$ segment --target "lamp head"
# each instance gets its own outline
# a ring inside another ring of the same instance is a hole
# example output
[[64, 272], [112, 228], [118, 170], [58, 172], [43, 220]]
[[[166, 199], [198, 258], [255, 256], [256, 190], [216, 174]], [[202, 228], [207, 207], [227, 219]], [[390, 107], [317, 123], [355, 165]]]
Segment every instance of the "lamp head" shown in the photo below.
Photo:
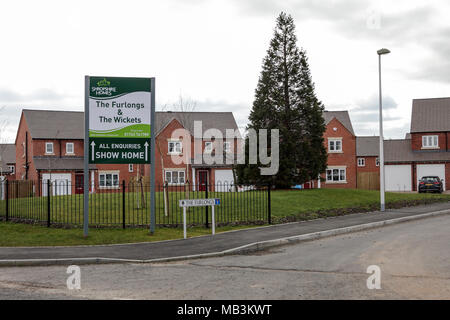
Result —
[[391, 53], [389, 52], [391, 51], [385, 48], [383, 48], [379, 50], [378, 49], [377, 54], [380, 55]]

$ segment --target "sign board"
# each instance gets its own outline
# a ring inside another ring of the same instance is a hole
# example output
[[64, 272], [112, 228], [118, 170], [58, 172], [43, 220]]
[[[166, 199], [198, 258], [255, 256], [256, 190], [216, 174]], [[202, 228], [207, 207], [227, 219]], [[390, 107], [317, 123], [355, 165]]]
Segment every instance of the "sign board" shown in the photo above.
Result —
[[211, 198], [209, 199], [191, 199], [179, 200], [179, 206], [182, 207], [190, 207], [205, 206], [209, 206], [220, 205], [220, 199], [216, 198]]
[[151, 144], [151, 123], [152, 109], [151, 100], [152, 96], [151, 87], [152, 79], [148, 78], [93, 77], [89, 77], [89, 102], [88, 106], [89, 122], [89, 163], [130, 164], [150, 164]]

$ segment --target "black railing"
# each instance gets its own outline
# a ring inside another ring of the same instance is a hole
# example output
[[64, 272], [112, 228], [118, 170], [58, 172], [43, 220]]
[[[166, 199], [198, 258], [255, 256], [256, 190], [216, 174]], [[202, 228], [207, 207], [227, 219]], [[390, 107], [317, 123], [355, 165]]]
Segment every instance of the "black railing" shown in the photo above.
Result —
[[[179, 207], [179, 200], [186, 199], [213, 198], [220, 198], [222, 203], [215, 208], [215, 221], [218, 226], [234, 224], [260, 224], [270, 222], [270, 194], [268, 186], [257, 186], [253, 185], [239, 186], [233, 184], [223, 183], [194, 185], [187, 183], [172, 185], [167, 184], [155, 186], [156, 226], [181, 226], [183, 222], [182, 208]], [[6, 220], [22, 221], [27, 222], [33, 221], [48, 225], [83, 226], [83, 186], [73, 184], [63, 180], [52, 181], [8, 181], [0, 182], [0, 218]], [[94, 227], [147, 227], [150, 223], [150, 184], [142, 182], [104, 181], [105, 185], [90, 185], [89, 204], [89, 226]], [[211, 211], [202, 207], [192, 207], [187, 209], [187, 224], [192, 225], [203, 225], [208, 227], [211, 220]]]

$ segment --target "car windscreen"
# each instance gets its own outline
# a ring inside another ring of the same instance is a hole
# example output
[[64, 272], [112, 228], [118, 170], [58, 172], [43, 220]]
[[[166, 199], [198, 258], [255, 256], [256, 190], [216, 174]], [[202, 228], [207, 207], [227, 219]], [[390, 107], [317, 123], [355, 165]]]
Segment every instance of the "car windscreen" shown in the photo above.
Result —
[[439, 182], [439, 178], [437, 177], [424, 177], [423, 176], [422, 181], [427, 182]]

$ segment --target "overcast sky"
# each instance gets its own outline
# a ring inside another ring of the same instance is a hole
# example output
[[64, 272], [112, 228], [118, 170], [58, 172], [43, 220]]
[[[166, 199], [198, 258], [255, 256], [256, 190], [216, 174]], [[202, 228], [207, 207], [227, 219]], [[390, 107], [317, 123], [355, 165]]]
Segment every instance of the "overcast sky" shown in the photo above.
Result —
[[412, 99], [450, 96], [450, 25], [448, 1], [394, 1], [331, 0], [325, 1], [303, 0], [282, 1], [254, 0], [233, 0], [95, 1], [41, 1], [2, 1], [0, 13], [1, 46], [0, 55], [0, 123], [8, 123], [1, 139], [14, 143], [21, 108], [83, 111], [84, 91], [84, 75], [155, 77], [157, 109], [175, 102], [180, 95], [197, 102], [196, 111], [233, 111], [239, 126], [245, 127], [252, 103], [263, 59], [272, 37], [277, 15], [282, 11], [291, 14], [295, 20], [298, 45], [306, 50], [318, 97], [328, 110], [349, 110], [356, 135], [378, 135], [378, 60], [376, 51], [384, 46], [393, 52], [382, 58], [385, 134], [386, 138], [402, 138], [409, 131]]

